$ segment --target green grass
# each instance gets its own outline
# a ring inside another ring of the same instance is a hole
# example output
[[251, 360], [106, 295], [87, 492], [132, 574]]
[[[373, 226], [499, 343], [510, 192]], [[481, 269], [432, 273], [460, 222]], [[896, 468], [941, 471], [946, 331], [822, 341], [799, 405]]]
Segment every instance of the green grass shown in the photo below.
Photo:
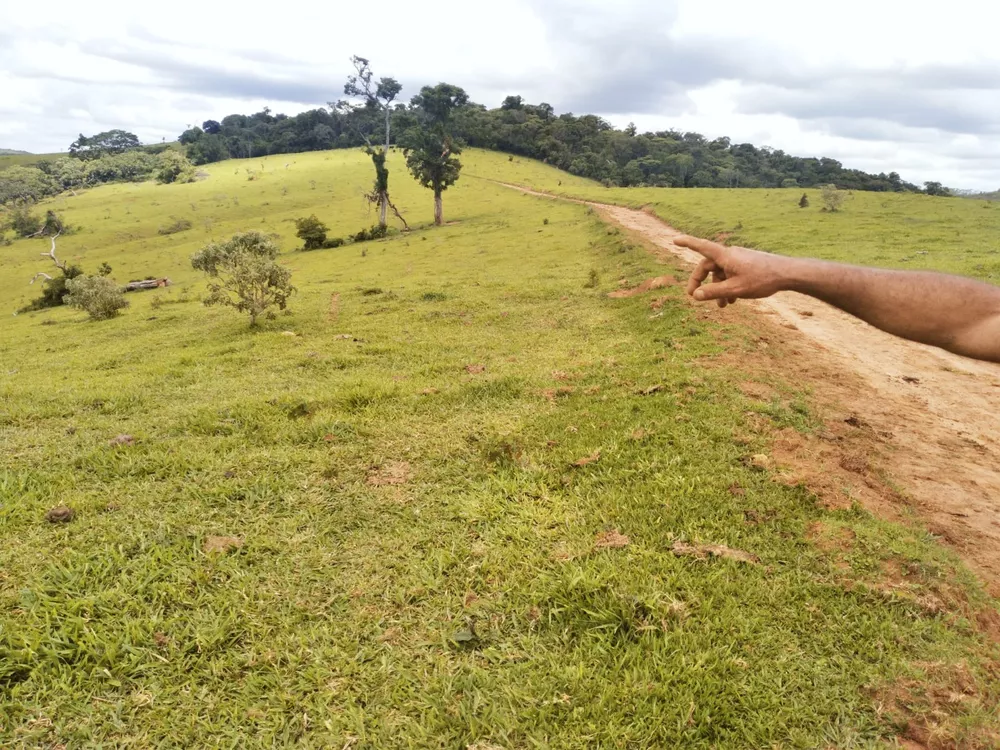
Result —
[[[894, 268], [943, 271], [1000, 283], [1000, 203], [962, 198], [944, 198], [913, 194], [893, 194], [853, 191], [837, 213], [824, 213], [819, 189], [719, 189], [607, 188], [533, 161], [491, 153], [478, 157], [470, 174], [512, 182], [563, 195], [633, 207], [648, 206], [660, 217], [682, 231], [709, 238], [722, 235], [725, 241], [783, 254]], [[804, 192], [811, 205], [803, 210], [797, 205]]]
[[[918, 597], [946, 590], [973, 610], [994, 607], [969, 573], [927, 534], [853, 511], [823, 511], [806, 490], [777, 483], [746, 459], [768, 448], [756, 413], [807, 431], [813, 427], [798, 386], [783, 384], [775, 404], [751, 401], [732, 386], [749, 375], [702, 364], [712, 353], [753, 349], [754, 332], [704, 322], [675, 287], [656, 317], [645, 298], [607, 299], [617, 281], [664, 273], [646, 252], [609, 233], [584, 207], [534, 199], [471, 177], [507, 169], [490, 154], [466, 153], [468, 174], [444, 198], [448, 226], [334, 250], [295, 253], [291, 218], [315, 212], [338, 236], [372, 223], [361, 196], [370, 183], [370, 165], [355, 151], [270, 158], [260, 179], [247, 181], [248, 162], [217, 164], [197, 185], [114, 185], [51, 201], [79, 231], [60, 240], [60, 255], [91, 269], [109, 261], [117, 279], [169, 274], [175, 287], [131, 296], [132, 307], [119, 319], [97, 324], [66, 308], [0, 319], [0, 746], [455, 747], [874, 747], [899, 733], [898, 713], [879, 710], [878, 691], [906, 680], [929, 686], [947, 669], [967, 670], [979, 692], [945, 707], [913, 698], [910, 710], [967, 747], [997, 725], [993, 648], [961, 612], [932, 614]], [[298, 288], [290, 313], [254, 332], [236, 312], [200, 305], [203, 283], [186, 259], [208, 239], [256, 227], [279, 234]], [[0, 297], [11, 310], [32, 295], [25, 281], [44, 265], [45, 242], [24, 240], [0, 249]], [[403, 176], [400, 158], [393, 159], [393, 198], [415, 225], [431, 217], [431, 195]], [[760, 564], [674, 556], [675, 541], [727, 545], [759, 556]], [[857, 541], [843, 559], [816, 542], [811, 527], [852, 529]], [[917, 571], [906, 589], [883, 594], [881, 572], [890, 562]], [[243, 547], [219, 553], [205, 550], [209, 536], [239, 537]], [[71, 524], [48, 524], [45, 511], [63, 503], [77, 512]], [[612, 529], [630, 537], [628, 546], [602, 549], [595, 541]], [[175, 218], [191, 218], [193, 229], [164, 237], [156, 232]]]

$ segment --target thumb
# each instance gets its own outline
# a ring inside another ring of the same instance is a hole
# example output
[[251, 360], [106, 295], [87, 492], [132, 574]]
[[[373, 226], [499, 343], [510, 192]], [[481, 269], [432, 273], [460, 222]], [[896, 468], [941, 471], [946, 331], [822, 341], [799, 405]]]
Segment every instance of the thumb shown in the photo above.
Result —
[[738, 288], [740, 285], [736, 279], [726, 279], [726, 280], [701, 286], [692, 293], [695, 300], [702, 301], [706, 301], [727, 298], [735, 298], [740, 296]]

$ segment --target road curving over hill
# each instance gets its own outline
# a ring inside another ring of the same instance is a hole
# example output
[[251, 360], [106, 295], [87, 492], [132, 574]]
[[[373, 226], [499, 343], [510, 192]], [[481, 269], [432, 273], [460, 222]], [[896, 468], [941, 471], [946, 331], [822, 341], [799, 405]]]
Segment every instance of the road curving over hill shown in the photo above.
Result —
[[[983, 578], [994, 597], [1000, 595], [1000, 365], [971, 360], [931, 347], [896, 338], [813, 298], [793, 293], [780, 293], [766, 300], [744, 301], [723, 311], [711, 304], [696, 305], [700, 315], [720, 322], [737, 319], [759, 332], [759, 346], [774, 351], [751, 362], [728, 361], [752, 374], [754, 367], [774, 367], [778, 375], [809, 389], [827, 428], [816, 435], [803, 435], [789, 429], [774, 433], [773, 457], [777, 479], [806, 485], [824, 502], [834, 506], [858, 501], [883, 517], [918, 521], [948, 544]], [[651, 213], [620, 206], [573, 200], [594, 207], [604, 219], [617, 224], [663, 258], [694, 266], [701, 256], [673, 243], [679, 232]], [[549, 199], [574, 200], [500, 182], [504, 186]]]

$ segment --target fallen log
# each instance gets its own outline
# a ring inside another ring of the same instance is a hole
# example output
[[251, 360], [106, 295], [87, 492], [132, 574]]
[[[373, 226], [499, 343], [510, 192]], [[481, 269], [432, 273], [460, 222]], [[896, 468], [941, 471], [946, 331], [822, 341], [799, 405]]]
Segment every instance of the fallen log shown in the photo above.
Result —
[[157, 279], [148, 279], [128, 282], [125, 287], [126, 292], [166, 287], [172, 284], [168, 278], [161, 278]]

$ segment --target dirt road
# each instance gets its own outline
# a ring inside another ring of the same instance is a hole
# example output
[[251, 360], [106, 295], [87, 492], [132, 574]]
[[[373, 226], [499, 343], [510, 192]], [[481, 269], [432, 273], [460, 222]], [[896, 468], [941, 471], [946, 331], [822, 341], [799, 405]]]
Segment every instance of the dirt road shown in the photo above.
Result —
[[[766, 300], [740, 303], [723, 311], [708, 303], [700, 309], [715, 320], [748, 315], [764, 341], [779, 342], [783, 349], [780, 365], [784, 375], [810, 386], [829, 428], [816, 440], [787, 432], [775, 439], [775, 459], [793, 481], [802, 481], [830, 504], [857, 498], [875, 512], [898, 519], [913, 510], [930, 531], [951, 545], [983, 578], [994, 595], [1000, 595], [1000, 365], [979, 362], [890, 336], [811, 297], [784, 292]], [[700, 257], [672, 241], [681, 233], [647, 212], [609, 205], [591, 203], [604, 217], [645, 240], [660, 253], [668, 253], [693, 265]], [[535, 195], [553, 198], [512, 184], [507, 186]]]

